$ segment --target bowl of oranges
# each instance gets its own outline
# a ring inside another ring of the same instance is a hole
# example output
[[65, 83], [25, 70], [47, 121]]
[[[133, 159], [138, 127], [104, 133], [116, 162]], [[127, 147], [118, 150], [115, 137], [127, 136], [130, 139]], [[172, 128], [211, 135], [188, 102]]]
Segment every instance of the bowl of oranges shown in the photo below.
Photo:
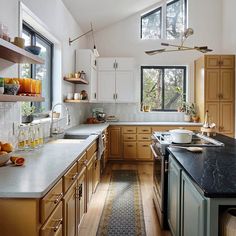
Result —
[[4, 86], [4, 93], [10, 95], [17, 95], [18, 92], [20, 88], [20, 84], [18, 80], [16, 79], [11, 79], [5, 78], [4, 83], [5, 81]]
[[0, 166], [2, 166], [6, 164], [9, 160], [13, 151], [13, 145], [10, 143], [6, 143], [0, 142]]

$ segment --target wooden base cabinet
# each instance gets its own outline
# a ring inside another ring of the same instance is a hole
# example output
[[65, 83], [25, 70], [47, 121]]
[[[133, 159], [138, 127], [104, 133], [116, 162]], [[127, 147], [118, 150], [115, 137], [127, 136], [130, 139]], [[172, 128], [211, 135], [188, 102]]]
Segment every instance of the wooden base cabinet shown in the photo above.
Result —
[[121, 159], [122, 157], [121, 139], [121, 127], [113, 126], [114, 127], [109, 127], [109, 159]]

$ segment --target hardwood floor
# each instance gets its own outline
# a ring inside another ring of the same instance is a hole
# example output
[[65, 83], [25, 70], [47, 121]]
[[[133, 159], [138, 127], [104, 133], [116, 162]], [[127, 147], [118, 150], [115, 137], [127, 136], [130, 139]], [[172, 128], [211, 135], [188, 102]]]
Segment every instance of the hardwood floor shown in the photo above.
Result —
[[85, 215], [81, 223], [79, 230], [79, 236], [95, 236], [102, 212], [108, 188], [110, 182], [111, 172], [114, 169], [134, 169], [138, 170], [141, 186], [141, 190], [144, 213], [145, 224], [147, 236], [170, 236], [169, 231], [162, 231], [160, 228], [159, 222], [156, 214], [152, 198], [152, 177], [153, 167], [152, 163], [129, 163], [125, 164], [121, 163], [109, 163], [107, 167], [105, 172], [101, 178], [101, 181], [91, 201], [88, 212]]

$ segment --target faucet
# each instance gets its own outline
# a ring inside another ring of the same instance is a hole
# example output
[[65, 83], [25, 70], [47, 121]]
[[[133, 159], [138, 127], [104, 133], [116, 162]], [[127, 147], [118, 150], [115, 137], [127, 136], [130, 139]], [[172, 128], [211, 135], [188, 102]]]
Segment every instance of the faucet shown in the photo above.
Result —
[[69, 110], [65, 104], [61, 103], [59, 103], [55, 104], [52, 108], [51, 122], [50, 127], [50, 137], [53, 137], [53, 134], [60, 134], [64, 132], [59, 133], [58, 129], [56, 132], [53, 132], [53, 122], [54, 124], [53, 119], [53, 114], [56, 106], [60, 105], [64, 107], [67, 113], [66, 118], [67, 116], [67, 122], [66, 124], [67, 126], [70, 125], [70, 117]]

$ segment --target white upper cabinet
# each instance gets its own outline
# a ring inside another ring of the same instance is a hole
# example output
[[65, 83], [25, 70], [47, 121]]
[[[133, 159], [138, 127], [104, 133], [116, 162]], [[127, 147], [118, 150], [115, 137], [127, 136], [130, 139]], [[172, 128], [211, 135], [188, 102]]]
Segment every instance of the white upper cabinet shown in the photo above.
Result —
[[80, 90], [86, 90], [88, 94], [88, 98], [90, 102], [96, 102], [97, 100], [97, 61], [92, 52], [92, 50], [88, 49], [78, 49], [76, 55], [76, 71], [81, 71], [83, 70], [86, 74], [86, 78], [89, 83], [88, 85], [78, 85]]
[[115, 102], [119, 103], [128, 102], [134, 102], [135, 87], [134, 76], [134, 58], [99, 58], [98, 61], [98, 101], [103, 102]]

